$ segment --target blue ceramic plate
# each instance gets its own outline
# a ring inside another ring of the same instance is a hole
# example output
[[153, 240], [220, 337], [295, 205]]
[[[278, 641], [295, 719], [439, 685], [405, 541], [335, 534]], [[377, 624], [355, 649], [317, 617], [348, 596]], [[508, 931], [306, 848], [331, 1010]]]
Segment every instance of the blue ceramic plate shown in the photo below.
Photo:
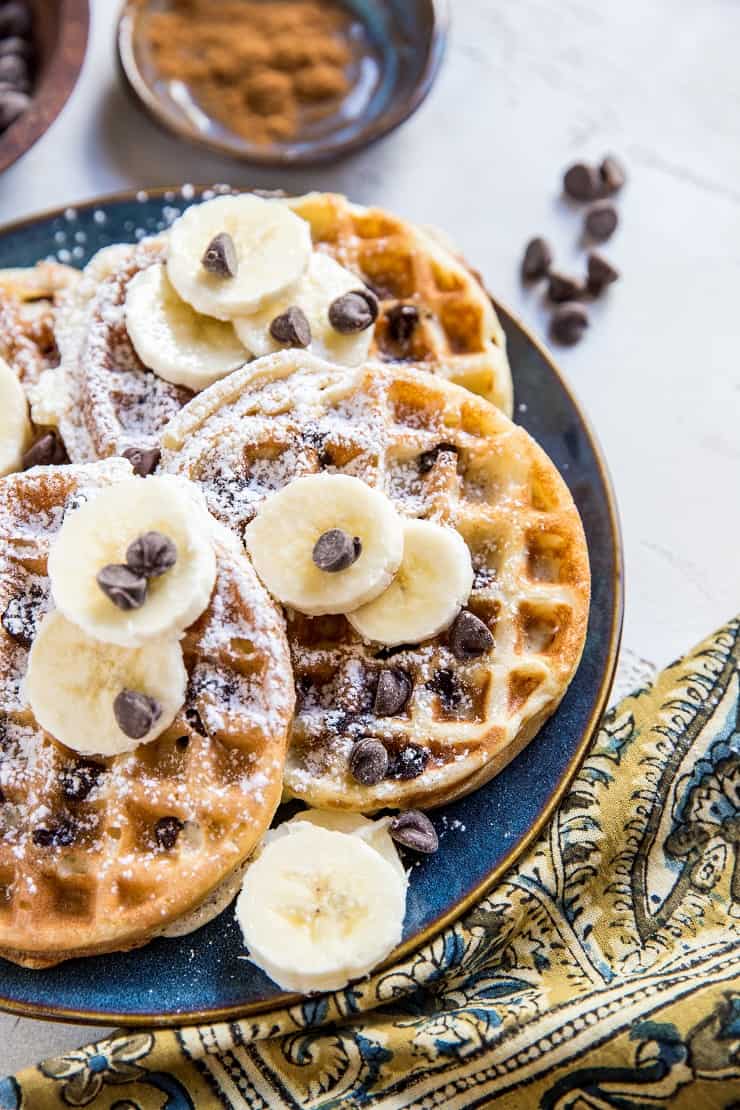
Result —
[[[548, 355], [509, 313], [497, 306], [507, 334], [515, 384], [517, 418], [547, 450], [567, 481], [583, 518], [590, 554], [594, 590], [584, 658], [560, 708], [526, 749], [498, 777], [471, 796], [435, 811], [433, 819], [440, 834], [440, 852], [414, 866], [402, 946], [396, 956], [421, 944], [457, 916], [493, 884], [544, 825], [567, 786], [604, 709], [613, 678], [622, 618], [622, 559], [614, 498], [600, 450], [577, 404]], [[228, 910], [214, 922], [190, 936], [176, 940], [159, 939], [134, 952], [75, 961], [42, 972], [25, 970], [0, 959], [0, 1007], [26, 1015], [72, 1021], [159, 1025], [232, 1018], [271, 1008], [291, 998], [245, 960], [233, 914]], [[82, 266], [102, 245], [139, 238], [160, 228], [186, 206], [193, 194], [185, 189], [186, 196], [173, 192], [102, 199], [72, 210], [54, 212], [0, 229], [0, 267], [27, 266], [47, 256]]]

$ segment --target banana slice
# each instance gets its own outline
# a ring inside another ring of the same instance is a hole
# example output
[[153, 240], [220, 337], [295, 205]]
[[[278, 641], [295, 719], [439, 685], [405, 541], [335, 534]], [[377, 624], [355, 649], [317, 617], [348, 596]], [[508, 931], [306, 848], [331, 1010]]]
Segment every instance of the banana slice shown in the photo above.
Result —
[[[137, 649], [124, 649], [94, 640], [56, 610], [46, 614], [40, 624], [29, 655], [25, 684], [25, 693], [37, 722], [60, 743], [83, 754], [109, 756], [134, 750], [140, 744], [148, 743], [170, 726], [185, 699], [187, 676], [179, 641], [171, 637], [152, 641]], [[113, 707], [124, 691], [142, 696], [148, 704], [149, 728], [135, 737], [122, 731]]]
[[470, 594], [473, 582], [473, 570], [469, 549], [458, 531], [428, 521], [409, 520], [404, 523], [404, 547], [403, 560], [397, 575], [387, 590], [374, 601], [349, 614], [348, 619], [357, 632], [366, 640], [392, 646], [407, 643], [416, 643], [432, 638], [452, 623]]
[[18, 379], [4, 359], [0, 358], [0, 477], [19, 470], [22, 464], [22, 457], [31, 437], [31, 429], [28, 416], [28, 406], [23, 389]]
[[[310, 226], [284, 205], [249, 194], [217, 198], [191, 207], [171, 227], [167, 266], [169, 279], [180, 297], [199, 312], [224, 320], [251, 313], [298, 281], [307, 268], [312, 250]], [[216, 272], [203, 266], [204, 256], [218, 236], [228, 236], [235, 252], [234, 272]]]
[[126, 294], [125, 313], [128, 333], [136, 352], [144, 365], [166, 381], [199, 392], [245, 363], [249, 356], [239, 341], [232, 325], [197, 313], [177, 295], [168, 278], [164, 264], [155, 264], [140, 272], [129, 283]]
[[[216, 578], [216, 561], [210, 537], [210, 520], [200, 492], [181, 479], [166, 476], [130, 479], [100, 491], [94, 498], [67, 515], [49, 554], [48, 568], [53, 598], [62, 613], [96, 640], [133, 648], [164, 636], [181, 634], [207, 607]], [[128, 596], [118, 600], [128, 607], [120, 608], [97, 582], [102, 568], [124, 566], [131, 543], [151, 531], [173, 542], [177, 560], [163, 572], [132, 576], [133, 581], [124, 584]]]
[[252, 961], [284, 989], [305, 993], [340, 989], [350, 981], [366, 975], [401, 942], [407, 885], [393, 866], [360, 837], [303, 823], [292, 833], [271, 841], [248, 869], [235, 911]]
[[241, 341], [257, 358], [281, 349], [282, 345], [270, 333], [271, 322], [292, 306], [300, 308], [306, 316], [310, 328], [311, 340], [307, 349], [319, 357], [344, 365], [355, 366], [363, 362], [368, 356], [374, 332], [374, 325], [348, 334], [342, 334], [332, 326], [329, 317], [329, 306], [344, 294], [364, 289], [362, 281], [327, 255], [314, 251], [305, 274], [297, 285], [267, 303], [257, 312], [234, 320], [234, 326]]
[[284, 604], [309, 615], [345, 613], [377, 597], [388, 587], [400, 564], [403, 552], [403, 524], [389, 499], [360, 480], [351, 476], [323, 474], [298, 478], [271, 497], [245, 531], [245, 541], [256, 570], [269, 591]]
[[389, 830], [391, 821], [389, 817], [372, 820], [359, 814], [347, 812], [311, 809], [298, 812], [294, 817], [269, 831], [263, 839], [263, 846], [280, 836], [293, 834], [306, 824], [349, 835], [357, 836], [381, 855], [394, 869], [402, 880], [406, 882], [406, 873]]

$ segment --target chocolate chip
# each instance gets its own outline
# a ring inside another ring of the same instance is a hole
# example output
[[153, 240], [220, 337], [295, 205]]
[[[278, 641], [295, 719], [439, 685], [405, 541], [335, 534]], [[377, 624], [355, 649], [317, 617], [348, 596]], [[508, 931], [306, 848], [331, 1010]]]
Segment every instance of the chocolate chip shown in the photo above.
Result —
[[376, 716], [383, 717], [395, 716], [403, 710], [409, 700], [413, 687], [412, 681], [406, 673], [398, 669], [388, 669], [380, 671], [373, 709]]
[[35, 466], [60, 465], [69, 462], [66, 450], [62, 442], [56, 434], [50, 431], [42, 435], [25, 453], [22, 458], [22, 468], [27, 470]]
[[388, 767], [389, 760], [386, 748], [380, 741], [369, 738], [358, 740], [353, 747], [349, 759], [349, 770], [355, 780], [365, 786], [373, 786], [384, 780]]
[[591, 251], [588, 256], [587, 268], [588, 272], [588, 290], [593, 296], [598, 296], [606, 286], [617, 281], [620, 276], [619, 271], [602, 255], [596, 251]]
[[372, 326], [378, 317], [379, 307], [377, 298], [368, 288], [347, 293], [337, 298], [330, 304], [328, 312], [329, 321], [334, 329], [341, 334], [352, 334], [363, 331]]
[[565, 193], [572, 198], [581, 201], [592, 200], [599, 196], [601, 191], [601, 181], [599, 173], [591, 166], [580, 162], [574, 164], [567, 169], [563, 178], [563, 188]]
[[463, 696], [463, 690], [456, 676], [452, 670], [444, 668], [437, 671], [427, 684], [428, 688], [432, 689], [438, 696], [444, 709], [448, 711], [453, 711], [459, 706]]
[[404, 780], [409, 780], [417, 777], [422, 774], [429, 759], [429, 751], [414, 744], [408, 744], [397, 753], [390, 761], [388, 772], [388, 777]]
[[147, 579], [158, 577], [164, 574], [174, 566], [177, 560], [177, 548], [173, 541], [168, 537], [156, 531], [150, 531], [140, 536], [129, 545], [126, 552], [126, 564], [134, 574]]
[[113, 710], [116, 721], [122, 732], [130, 738], [138, 740], [144, 737], [151, 729], [161, 715], [163, 709], [157, 701], [140, 692], [124, 689], [116, 697], [113, 704]]
[[532, 281], [541, 279], [547, 275], [553, 261], [553, 252], [548, 242], [543, 237], [535, 237], [529, 241], [525, 249], [521, 269], [523, 281]]
[[610, 195], [620, 190], [626, 182], [626, 172], [624, 167], [620, 161], [613, 155], [607, 155], [603, 160], [599, 168], [603, 192]]
[[435, 466], [438, 456], [442, 453], [450, 453], [455, 455], [459, 455], [459, 449], [454, 444], [443, 442], [431, 449], [420, 454], [417, 459], [417, 466], [420, 473], [423, 474], [427, 473]]
[[135, 474], [142, 477], [146, 477], [155, 471], [159, 463], [161, 456], [161, 450], [158, 448], [146, 449], [135, 447], [125, 449], [121, 455], [130, 462]]
[[59, 820], [33, 830], [32, 839], [35, 845], [41, 847], [54, 847], [67, 846], [74, 842], [76, 833], [73, 823], [69, 820], [63, 818]]
[[554, 271], [550, 271], [548, 287], [548, 298], [555, 303], [560, 303], [571, 300], [575, 300], [584, 295], [586, 287], [577, 278]]
[[11, 0], [0, 6], [0, 37], [11, 36], [26, 36], [30, 33], [32, 26], [32, 17], [29, 5], [18, 0]]
[[391, 339], [400, 344], [408, 343], [419, 321], [419, 312], [416, 306], [411, 304], [397, 304], [387, 312], [388, 330]]
[[439, 840], [435, 828], [427, 816], [416, 809], [400, 813], [391, 820], [389, 829], [391, 837], [402, 846], [423, 854], [432, 854], [438, 850]]
[[29, 618], [33, 615], [28, 611], [28, 599], [23, 596], [11, 598], [3, 612], [0, 622], [8, 635], [18, 644], [25, 649], [29, 649], [32, 641], [31, 632], [31, 623]]
[[89, 761], [81, 761], [73, 767], [66, 768], [62, 776], [61, 787], [65, 799], [72, 802], [81, 802], [87, 797], [96, 785], [104, 770], [102, 766]]
[[618, 214], [613, 205], [607, 201], [603, 201], [591, 206], [585, 216], [584, 224], [586, 232], [595, 240], [604, 241], [612, 235], [618, 224]]
[[208, 245], [202, 257], [201, 262], [204, 268], [210, 273], [222, 278], [232, 278], [236, 276], [238, 271], [238, 259], [234, 241], [228, 233], [224, 232], [216, 235]]
[[142, 607], [146, 599], [147, 591], [147, 580], [124, 564], [109, 564], [101, 569], [96, 576], [97, 585], [115, 606], [124, 611], [130, 611]]
[[195, 733], [204, 738], [209, 737], [206, 730], [201, 717], [197, 709], [190, 705], [185, 711], [185, 719]]
[[157, 821], [154, 830], [154, 835], [158, 846], [166, 851], [171, 850], [175, 845], [181, 831], [185, 823], [175, 816], [171, 815], [162, 818]]
[[182, 735], [177, 737], [175, 742], [178, 749], [179, 750], [184, 752], [189, 747], [190, 739], [188, 735]]
[[453, 624], [449, 636], [449, 644], [453, 653], [458, 660], [465, 661], [476, 658], [490, 651], [494, 644], [494, 638], [490, 630], [484, 622], [468, 610], [462, 610]]
[[340, 529], [332, 529], [323, 533], [315, 543], [312, 554], [313, 561], [318, 568], [324, 572], [333, 573], [343, 571], [355, 563], [362, 551], [362, 545], [360, 539], [352, 536]]
[[585, 306], [577, 302], [567, 302], [558, 307], [553, 314], [550, 326], [550, 331], [553, 338], [564, 345], [573, 345], [580, 340], [589, 323], [588, 313]]
[[311, 331], [309, 322], [303, 310], [296, 306], [292, 306], [283, 313], [274, 318], [270, 325], [270, 333], [276, 341], [290, 347], [307, 348], [311, 342]]

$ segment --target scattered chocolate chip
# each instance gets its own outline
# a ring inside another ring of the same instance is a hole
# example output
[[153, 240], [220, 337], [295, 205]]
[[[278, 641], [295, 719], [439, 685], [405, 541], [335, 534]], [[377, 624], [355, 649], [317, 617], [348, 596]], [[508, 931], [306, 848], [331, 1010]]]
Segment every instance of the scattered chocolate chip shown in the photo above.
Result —
[[172, 815], [163, 817], [157, 821], [154, 830], [155, 839], [159, 847], [166, 851], [171, 850], [175, 845], [181, 831], [185, 823], [175, 816]]
[[423, 854], [432, 854], [438, 850], [439, 844], [438, 836], [432, 823], [424, 813], [415, 810], [400, 813], [391, 820], [389, 829], [391, 837], [402, 846]]
[[565, 345], [573, 345], [580, 340], [589, 323], [589, 318], [585, 306], [577, 302], [567, 302], [558, 307], [553, 314], [550, 326], [551, 335], [557, 341]]
[[270, 325], [270, 333], [276, 341], [289, 347], [307, 348], [311, 342], [311, 331], [309, 322], [303, 310], [296, 306], [291, 306], [283, 313], [274, 318]]
[[626, 172], [622, 163], [613, 155], [607, 155], [603, 160], [599, 168], [603, 192], [609, 195], [613, 194], [620, 190], [626, 182]]
[[28, 36], [32, 26], [32, 18], [31, 11], [28, 5], [20, 0], [11, 0], [0, 6], [0, 37], [11, 36]]
[[29, 599], [24, 594], [13, 598], [9, 601], [0, 619], [2, 626], [6, 632], [17, 644], [26, 649], [30, 648], [32, 641], [32, 622], [33, 612], [29, 610]]
[[382, 670], [379, 675], [373, 710], [377, 717], [389, 717], [394, 716], [401, 712], [407, 704], [413, 688], [412, 680], [405, 672], [395, 668]]
[[618, 224], [618, 214], [613, 205], [607, 201], [601, 201], [591, 206], [585, 216], [584, 225], [586, 232], [594, 239], [598, 241], [605, 241], [612, 235]]
[[567, 169], [563, 178], [563, 188], [565, 193], [572, 198], [581, 201], [593, 200], [599, 196], [601, 191], [601, 181], [599, 173], [591, 166], [580, 162], [574, 164]]
[[560, 303], [571, 300], [575, 300], [584, 295], [586, 286], [578, 279], [557, 271], [551, 271], [549, 276], [548, 289], [548, 298], [555, 303]]
[[388, 772], [388, 777], [404, 780], [409, 780], [417, 777], [422, 774], [429, 759], [429, 751], [415, 744], [408, 744], [397, 753], [390, 761]]
[[369, 738], [365, 738], [358, 741], [353, 747], [349, 759], [349, 770], [355, 780], [365, 786], [372, 786], [377, 784], [385, 778], [389, 762], [388, 753], [384, 745], [380, 741]]
[[162, 709], [159, 703], [154, 699], [142, 693], [124, 688], [116, 697], [113, 704], [113, 711], [118, 726], [125, 735], [136, 740], [142, 739], [151, 729], [161, 715]]
[[400, 344], [407, 344], [419, 322], [419, 312], [416, 306], [411, 304], [397, 304], [387, 312], [388, 330], [391, 339]]
[[27, 470], [35, 466], [60, 465], [69, 462], [66, 450], [62, 442], [54, 432], [46, 432], [24, 453], [22, 460], [22, 469]]
[[148, 580], [123, 564], [109, 564], [101, 569], [96, 576], [97, 585], [115, 606], [124, 611], [129, 611], [140, 608], [145, 603], [147, 592]]
[[541, 279], [547, 275], [553, 262], [553, 252], [548, 242], [543, 237], [535, 237], [529, 241], [525, 249], [521, 269], [523, 281], [533, 281]]
[[87, 797], [96, 785], [105, 768], [90, 761], [81, 761], [74, 766], [67, 768], [63, 773], [61, 781], [61, 789], [66, 800], [73, 802], [81, 802]]
[[379, 307], [377, 298], [368, 288], [347, 293], [335, 299], [329, 306], [328, 315], [332, 327], [341, 334], [353, 334], [365, 330], [373, 325], [378, 317]]
[[204, 738], [209, 737], [206, 730], [201, 717], [197, 709], [193, 706], [189, 706], [185, 711], [185, 718], [188, 723], [194, 732]]
[[315, 543], [312, 554], [313, 561], [318, 568], [324, 572], [333, 573], [342, 571], [354, 564], [361, 554], [362, 546], [360, 539], [352, 536], [340, 529], [331, 529], [321, 535]]
[[417, 461], [418, 470], [422, 474], [428, 473], [434, 466], [439, 455], [443, 453], [450, 453], [455, 455], [459, 455], [459, 450], [457, 446], [446, 442], [442, 442], [429, 450], [424, 452], [418, 456]]
[[54, 847], [67, 846], [74, 842], [76, 834], [74, 824], [69, 820], [63, 818], [32, 830], [32, 840], [35, 845], [41, 847]]
[[592, 295], [597, 296], [602, 292], [605, 287], [617, 281], [620, 276], [619, 271], [602, 255], [596, 251], [591, 251], [588, 256], [587, 268], [588, 272], [588, 290]]
[[463, 696], [463, 690], [454, 672], [446, 667], [437, 671], [426, 685], [437, 694], [444, 709], [448, 711], [453, 711], [459, 706]]
[[156, 531], [150, 531], [140, 536], [129, 545], [126, 552], [126, 561], [127, 565], [133, 573], [146, 579], [158, 577], [164, 574], [174, 566], [177, 560], [177, 548], [173, 541], [168, 537]]
[[417, 650], [418, 644], [407, 643], [378, 649], [374, 654], [375, 659], [381, 661], [386, 661], [400, 654]]
[[6, 796], [1, 786], [0, 789], [0, 804], [3, 804], [7, 801]]
[[148, 476], [155, 471], [159, 463], [161, 456], [161, 450], [158, 448], [146, 449], [135, 447], [125, 449], [121, 455], [130, 462], [135, 474], [142, 477]]
[[238, 259], [235, 244], [229, 233], [224, 232], [216, 235], [208, 245], [202, 257], [201, 262], [204, 268], [210, 273], [222, 278], [234, 278], [238, 271]]
[[182, 735], [177, 737], [175, 742], [177, 747], [179, 751], [185, 751], [189, 747], [190, 739], [188, 735]]
[[488, 626], [474, 614], [468, 610], [463, 609], [457, 617], [450, 630], [449, 639], [450, 648], [457, 659], [463, 661], [474, 659], [490, 651], [494, 644], [494, 638]]

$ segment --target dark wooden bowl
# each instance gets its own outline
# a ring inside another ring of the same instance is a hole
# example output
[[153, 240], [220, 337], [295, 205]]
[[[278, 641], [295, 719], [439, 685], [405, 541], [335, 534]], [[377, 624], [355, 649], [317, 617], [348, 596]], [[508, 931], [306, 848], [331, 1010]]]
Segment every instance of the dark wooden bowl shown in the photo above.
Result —
[[35, 15], [34, 31], [37, 54], [35, 88], [31, 106], [0, 135], [0, 173], [19, 158], [46, 132], [58, 115], [72, 92], [82, 67], [87, 44], [89, 27], [89, 0], [33, 0]]

